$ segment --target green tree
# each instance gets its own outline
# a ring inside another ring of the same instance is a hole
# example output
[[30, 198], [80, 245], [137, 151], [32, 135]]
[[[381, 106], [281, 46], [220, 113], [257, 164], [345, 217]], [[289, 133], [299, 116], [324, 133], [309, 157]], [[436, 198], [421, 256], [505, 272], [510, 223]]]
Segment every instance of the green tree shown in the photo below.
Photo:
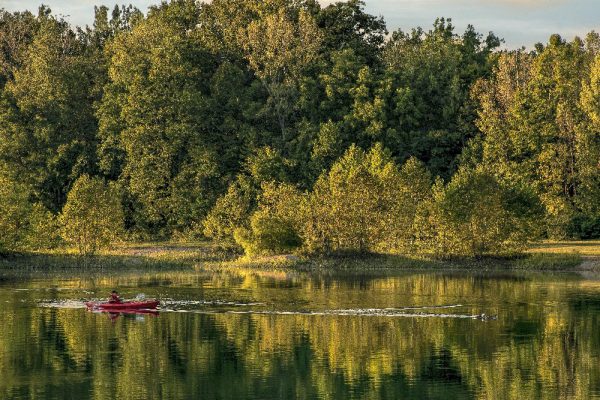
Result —
[[395, 183], [387, 194], [392, 205], [390, 212], [382, 217], [385, 221], [380, 225], [385, 238], [377, 248], [382, 251], [406, 254], [410, 254], [415, 250], [415, 246], [418, 228], [415, 224], [418, 209], [423, 203], [431, 198], [432, 182], [431, 174], [424, 164], [415, 158], [410, 158], [401, 168]]
[[316, 183], [304, 208], [301, 234], [306, 252], [358, 252], [375, 251], [382, 247], [388, 238], [388, 222], [393, 217], [399, 186], [399, 172], [389, 153], [378, 143], [367, 153], [355, 146], [350, 147], [342, 157], [334, 163], [329, 172], [322, 174]]
[[[398, 132], [402, 149], [409, 149], [410, 154], [426, 162], [434, 174], [448, 178], [457, 167], [457, 158], [467, 140], [476, 135], [477, 130], [474, 124], [475, 109], [469, 102], [469, 93], [471, 85], [478, 79], [489, 75], [492, 65], [491, 54], [500, 44], [500, 40], [490, 33], [485, 39], [470, 25], [462, 36], [455, 34], [451, 19], [437, 19], [432, 30], [426, 32], [419, 28], [413, 30], [410, 34], [400, 31], [394, 32], [383, 53], [388, 75], [394, 76], [397, 86], [405, 88], [405, 96], [410, 96], [412, 123]], [[394, 147], [386, 143], [394, 151]]]
[[0, 233], [0, 252], [29, 250], [55, 247], [58, 243], [58, 235], [56, 222], [54, 216], [40, 204], [31, 202], [31, 190], [24, 184], [12, 181], [0, 172]]
[[474, 93], [480, 107], [477, 123], [483, 134], [483, 139], [480, 144], [482, 161], [486, 168], [508, 182], [517, 182], [534, 187], [546, 209], [547, 234], [554, 237], [563, 237], [570, 234], [573, 219], [581, 220], [582, 215], [592, 216], [598, 212], [598, 186], [599, 172], [597, 162], [600, 156], [597, 131], [594, 127], [593, 113], [586, 112], [586, 106], [591, 98], [587, 83], [594, 57], [579, 38], [567, 44], [559, 35], [553, 35], [547, 46], [539, 46], [535, 54], [525, 54], [520, 51], [500, 56], [498, 67], [491, 78], [476, 85]]
[[521, 169], [510, 156], [516, 150], [508, 133], [515, 124], [513, 114], [517, 101], [517, 97], [521, 91], [525, 90], [531, 78], [531, 69], [534, 58], [533, 54], [519, 50], [510, 52], [504, 52], [499, 55], [491, 77], [479, 80], [473, 85], [471, 93], [478, 105], [476, 125], [484, 135], [484, 143], [474, 141], [469, 145], [482, 147], [475, 152], [480, 153], [474, 163], [482, 162], [485, 166], [492, 166], [498, 177], [508, 180], [520, 180]]
[[215, 239], [233, 241], [235, 229], [247, 227], [251, 215], [256, 208], [257, 199], [259, 191], [256, 187], [252, 179], [245, 175], [240, 174], [235, 181], [230, 184], [226, 193], [219, 198], [207, 216], [203, 223], [204, 228], [203, 232], [205, 236]]
[[521, 251], [532, 241], [539, 237], [539, 219], [544, 214], [539, 199], [532, 189], [516, 185], [509, 185], [500, 181], [492, 174], [480, 169], [474, 170], [462, 168], [455, 174], [446, 187], [439, 181], [433, 186], [431, 198], [421, 204], [415, 222], [416, 242], [419, 253], [441, 257], [465, 256], [472, 257], [513, 254]]
[[136, 229], [152, 234], [169, 234], [174, 231], [185, 231], [196, 221], [202, 220], [214, 202], [223, 185], [218, 153], [220, 137], [211, 134], [211, 120], [203, 117], [211, 113], [209, 97], [210, 80], [215, 70], [214, 59], [202, 46], [193, 31], [197, 23], [199, 10], [195, 1], [181, 0], [152, 9], [147, 18], [137, 23], [132, 30], [119, 33], [108, 47], [110, 61], [109, 68], [110, 81], [105, 88], [105, 94], [99, 110], [101, 146], [101, 167], [110, 176], [119, 176], [131, 196], [134, 212], [132, 217]]
[[67, 201], [60, 216], [61, 234], [64, 240], [75, 246], [81, 255], [92, 255], [98, 250], [109, 246], [121, 237], [123, 232], [124, 217], [121, 202], [121, 194], [115, 185], [106, 183], [100, 178], [91, 178], [87, 175], [82, 175], [74, 184], [68, 195]]
[[275, 182], [282, 183], [288, 181], [288, 161], [277, 151], [269, 146], [255, 150], [244, 163], [244, 169], [229, 186], [226, 193], [219, 198], [203, 222], [205, 236], [225, 240], [234, 240], [234, 231], [238, 228], [248, 228], [251, 216], [257, 208], [258, 199], [262, 197], [262, 188], [263, 184]]
[[303, 201], [303, 195], [292, 185], [284, 183], [267, 182], [262, 185], [257, 209], [249, 219], [249, 228], [239, 227], [234, 232], [234, 236], [237, 243], [244, 248], [245, 253], [251, 256], [288, 253], [297, 249], [301, 246], [302, 242], [299, 235], [301, 220], [299, 212]]
[[296, 18], [292, 18], [290, 11], [281, 6], [276, 12], [264, 16], [251, 22], [241, 34], [239, 41], [245, 56], [250, 66], [269, 94], [269, 102], [275, 112], [281, 134], [281, 140], [284, 144], [287, 139], [288, 121], [294, 108], [294, 99], [297, 95], [297, 86], [303, 73], [309, 65], [315, 61], [318, 55], [322, 41], [322, 34], [319, 30], [312, 16], [300, 8]]
[[25, 230], [24, 223], [27, 219], [30, 208], [28, 193], [22, 185], [16, 185], [4, 178], [0, 180], [0, 231], [3, 233], [0, 236], [0, 253], [18, 248]]
[[328, 54], [343, 50], [350, 49], [359, 57], [364, 58], [369, 65], [376, 65], [380, 60], [380, 51], [384, 44], [387, 33], [386, 25], [383, 17], [377, 17], [364, 12], [365, 3], [361, 0], [350, 0], [330, 4], [319, 11], [315, 17], [316, 23], [323, 33], [323, 47]]
[[19, 68], [14, 71], [14, 79], [7, 83], [0, 99], [0, 164], [11, 174], [10, 179], [20, 181], [33, 188], [34, 201], [40, 201], [54, 213], [64, 205], [67, 190], [75, 179], [83, 173], [93, 173], [95, 168], [96, 133], [97, 125], [94, 115], [91, 94], [92, 66], [84, 56], [83, 45], [65, 22], [48, 16], [44, 16]]
[[0, 8], [0, 90], [9, 81], [13, 80], [15, 71], [21, 68], [25, 60], [27, 48], [32, 42], [40, 27], [41, 19], [45, 18], [50, 11], [46, 8], [41, 6], [38, 17], [28, 11], [11, 13]]

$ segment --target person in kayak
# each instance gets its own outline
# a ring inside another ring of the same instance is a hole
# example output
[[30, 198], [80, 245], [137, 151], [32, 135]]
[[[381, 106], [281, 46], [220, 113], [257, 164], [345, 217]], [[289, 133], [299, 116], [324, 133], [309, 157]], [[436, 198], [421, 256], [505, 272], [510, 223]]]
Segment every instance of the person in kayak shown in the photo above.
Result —
[[113, 290], [110, 295], [109, 300], [108, 302], [112, 304], [117, 303], [122, 303], [122, 301], [120, 297], [117, 292], [118, 291]]

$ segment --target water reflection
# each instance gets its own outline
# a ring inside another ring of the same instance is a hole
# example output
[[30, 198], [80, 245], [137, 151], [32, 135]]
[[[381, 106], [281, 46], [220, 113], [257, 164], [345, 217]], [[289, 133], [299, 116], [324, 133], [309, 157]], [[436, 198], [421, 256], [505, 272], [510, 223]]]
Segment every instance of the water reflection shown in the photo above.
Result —
[[126, 310], [118, 312], [104, 311], [95, 311], [89, 310], [87, 311], [106, 315], [114, 323], [118, 318], [122, 316], [125, 318], [130, 318], [136, 321], [141, 322], [145, 322], [145, 316], [155, 317], [159, 317], [159, 312], [150, 310], [141, 310], [135, 311], [137, 310]]
[[[132, 275], [125, 277], [87, 277], [53, 280], [13, 281], [0, 285], [0, 398], [14, 399], [39, 398], [145, 399], [234, 398], [247, 399], [294, 398], [357, 398], [505, 399], [509, 398], [586, 399], [600, 398], [600, 282], [563, 276], [544, 275], [411, 273], [388, 276], [333, 276], [241, 273], [229, 274], [170, 274], [158, 275]], [[108, 287], [119, 287], [122, 294], [131, 295], [141, 291], [162, 301], [160, 315], [122, 314], [114, 318], [82, 309], [83, 300], [102, 296]], [[155, 281], [169, 282], [169, 286], [155, 286]], [[498, 319], [481, 318], [482, 313]]]

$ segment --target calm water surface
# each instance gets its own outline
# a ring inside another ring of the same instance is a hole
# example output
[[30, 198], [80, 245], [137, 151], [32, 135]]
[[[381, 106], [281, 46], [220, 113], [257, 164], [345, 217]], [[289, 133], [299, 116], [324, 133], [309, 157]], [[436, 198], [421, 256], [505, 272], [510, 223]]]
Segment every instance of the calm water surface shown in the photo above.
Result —
[[[52, 279], [0, 277], [0, 399], [294, 399], [600, 399], [600, 280], [592, 276], [527, 274], [427, 273], [420, 272], [379, 275], [311, 275], [241, 271], [236, 273], [128, 273], [124, 276], [76, 273]], [[105, 298], [113, 287], [128, 299], [140, 294], [162, 300], [159, 315], [146, 314], [114, 315], [86, 311], [82, 301]]]

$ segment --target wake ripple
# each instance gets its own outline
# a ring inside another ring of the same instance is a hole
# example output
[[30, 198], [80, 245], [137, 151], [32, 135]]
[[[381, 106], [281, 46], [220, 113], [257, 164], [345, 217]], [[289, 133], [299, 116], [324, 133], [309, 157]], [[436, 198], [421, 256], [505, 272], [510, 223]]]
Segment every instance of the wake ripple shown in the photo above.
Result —
[[220, 311], [216, 310], [181, 310], [165, 308], [160, 312], [171, 312], [203, 314], [238, 314], [261, 315], [322, 316], [346, 316], [369, 317], [408, 318], [447, 318], [466, 319], [493, 320], [498, 317], [485, 314], [467, 314], [420, 312], [407, 312], [403, 310], [436, 309], [443, 309], [461, 307], [461, 305], [452, 305], [448, 306], [409, 307], [403, 308], [377, 308], [355, 309], [341, 309], [317, 311], [294, 311], [272, 310], [224, 310]]
[[218, 306], [234, 306], [238, 307], [245, 306], [262, 306], [266, 303], [258, 302], [241, 302], [221, 300], [174, 300], [168, 299], [160, 302], [163, 307], [171, 307], [186, 306], [195, 305]]
[[73, 309], [86, 308], [85, 302], [74, 300], [63, 300], [59, 301], [42, 301], [38, 303], [40, 307], [50, 308], [54, 308]]

